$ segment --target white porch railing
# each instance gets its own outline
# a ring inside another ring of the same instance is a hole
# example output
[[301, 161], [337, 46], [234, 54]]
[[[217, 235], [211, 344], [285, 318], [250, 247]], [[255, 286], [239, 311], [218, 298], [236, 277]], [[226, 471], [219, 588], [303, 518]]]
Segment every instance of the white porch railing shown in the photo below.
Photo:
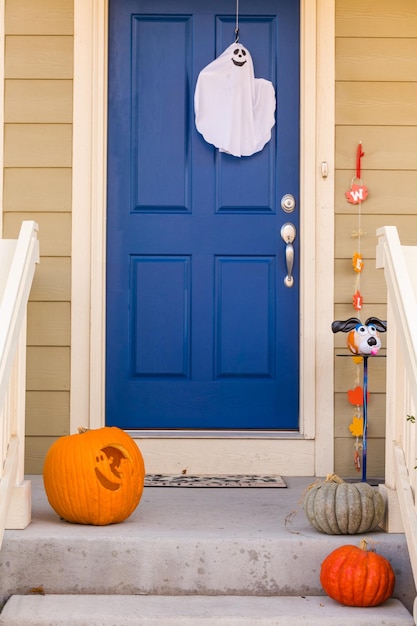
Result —
[[[396, 227], [387, 226], [377, 230], [378, 241], [377, 250], [377, 267], [384, 269], [387, 291], [387, 379], [385, 484], [383, 488], [388, 501], [388, 513], [385, 527], [388, 532], [405, 532], [414, 578], [417, 584], [417, 501], [416, 497], [417, 479], [417, 422], [416, 408], [417, 404], [417, 246], [401, 246]], [[414, 610], [414, 618], [417, 624], [417, 605], [415, 601]]]
[[23, 529], [31, 522], [31, 489], [30, 482], [24, 480], [25, 400], [26, 386], [26, 332], [27, 304], [36, 265], [39, 261], [39, 243], [37, 237], [38, 225], [32, 221], [22, 222], [19, 238], [15, 240], [0, 239], [0, 547], [5, 529]]

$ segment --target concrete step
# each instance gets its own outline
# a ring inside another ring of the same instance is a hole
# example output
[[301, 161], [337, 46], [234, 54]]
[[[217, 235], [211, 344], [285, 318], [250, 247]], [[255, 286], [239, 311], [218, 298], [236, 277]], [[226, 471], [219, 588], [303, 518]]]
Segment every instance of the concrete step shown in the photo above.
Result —
[[398, 600], [392, 599], [378, 607], [370, 608], [344, 607], [328, 598], [308, 596], [304, 597], [242, 597], [230, 596], [212, 597], [190, 596], [112, 596], [90, 595], [65, 596], [61, 595], [27, 596], [12, 596], [6, 604], [0, 617], [0, 625], [7, 626], [281, 626], [308, 626], [345, 626], [350, 623], [359, 626], [412, 626], [414, 622], [410, 614]]
[[[332, 550], [346, 543], [358, 545], [362, 536], [332, 536], [319, 533], [308, 523], [302, 509], [303, 494], [313, 478], [286, 478], [287, 489], [189, 488], [147, 488], [138, 507], [129, 519], [120, 524], [100, 527], [70, 524], [59, 519], [46, 500], [41, 477], [34, 477], [32, 491], [33, 512], [32, 523], [24, 530], [6, 531], [0, 553], [0, 607], [10, 596], [30, 594], [33, 588], [42, 588], [47, 599], [55, 594], [69, 595], [188, 596], [325, 596], [319, 580], [321, 563]], [[404, 535], [377, 531], [366, 535], [368, 541], [392, 563], [396, 576], [394, 595], [411, 613], [416, 591]]]

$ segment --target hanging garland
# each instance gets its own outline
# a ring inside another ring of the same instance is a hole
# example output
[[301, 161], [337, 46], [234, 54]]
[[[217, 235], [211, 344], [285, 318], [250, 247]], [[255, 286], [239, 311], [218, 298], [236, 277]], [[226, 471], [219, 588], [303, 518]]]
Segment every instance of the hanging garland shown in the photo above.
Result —
[[[378, 332], [386, 332], [387, 328], [386, 322], [372, 315], [363, 324], [358, 317], [352, 317], [346, 320], [335, 320], [332, 324], [333, 333], [342, 332], [348, 333], [347, 344], [356, 368], [354, 387], [347, 392], [348, 400], [353, 407], [353, 415], [349, 430], [355, 438], [354, 451], [354, 465], [358, 472], [362, 469], [362, 481], [366, 483], [367, 459], [367, 429], [368, 425], [367, 410], [369, 396], [368, 387], [368, 358], [377, 354], [381, 347], [381, 342]], [[358, 205], [358, 227], [351, 237], [357, 239], [357, 248], [352, 257], [352, 265], [355, 275], [354, 293], [352, 297], [353, 308], [358, 312], [362, 309], [363, 299], [360, 289], [360, 282], [364, 264], [361, 249], [361, 239], [364, 234], [361, 223], [361, 204], [368, 196], [368, 191], [361, 179], [361, 160], [364, 155], [361, 142], [359, 143], [356, 155], [356, 176], [352, 180], [350, 191], [345, 192], [346, 199], [353, 204]], [[360, 371], [363, 362], [363, 387], [360, 386]]]
[[[350, 189], [345, 194], [347, 201], [358, 206], [358, 227], [352, 234], [352, 238], [357, 239], [357, 248], [354, 253], [352, 259], [352, 266], [355, 273], [354, 292], [352, 299], [353, 309], [358, 312], [363, 308], [363, 297], [360, 290], [361, 275], [364, 268], [364, 263], [361, 251], [361, 239], [367, 233], [362, 229], [361, 218], [361, 204], [368, 196], [368, 188], [362, 183], [361, 174], [361, 160], [364, 155], [361, 141], [358, 145], [356, 155], [356, 176], [352, 180]], [[352, 423], [348, 426], [351, 433], [355, 438], [354, 451], [354, 464], [357, 471], [361, 471], [361, 451], [363, 447], [364, 421], [362, 413], [363, 401], [363, 390], [360, 384], [360, 369], [363, 359], [361, 356], [353, 356], [352, 358], [356, 368], [354, 383], [354, 389], [348, 391], [348, 401], [353, 407]], [[369, 393], [367, 393], [367, 400], [369, 397]]]

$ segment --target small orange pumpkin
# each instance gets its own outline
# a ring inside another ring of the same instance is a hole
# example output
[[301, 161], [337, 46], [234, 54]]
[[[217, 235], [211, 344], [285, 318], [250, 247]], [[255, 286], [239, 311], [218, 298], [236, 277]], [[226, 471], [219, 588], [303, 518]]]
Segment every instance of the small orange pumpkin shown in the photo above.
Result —
[[336, 549], [327, 556], [323, 562], [321, 568], [320, 581], [324, 590], [331, 598], [344, 605], [359, 607], [371, 607], [379, 605], [385, 601], [392, 595], [395, 584], [395, 575], [391, 565], [388, 560], [373, 551], [367, 550], [367, 542], [363, 539], [359, 547], [352, 545], [345, 545]]
[[145, 471], [142, 455], [134, 440], [122, 430], [116, 427], [105, 427], [94, 430], [79, 429], [79, 433], [58, 438], [48, 451], [44, 462], [43, 475], [45, 491], [50, 505], [60, 517], [70, 522], [83, 524], [104, 525], [123, 521], [132, 513], [139, 503], [143, 492]]

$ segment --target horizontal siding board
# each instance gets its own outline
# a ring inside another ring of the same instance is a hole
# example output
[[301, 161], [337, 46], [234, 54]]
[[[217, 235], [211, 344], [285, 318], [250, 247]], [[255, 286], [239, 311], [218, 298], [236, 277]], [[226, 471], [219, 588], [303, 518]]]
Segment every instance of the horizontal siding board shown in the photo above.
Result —
[[[357, 236], [359, 225], [357, 215], [337, 215], [335, 221], [335, 258], [351, 260], [355, 252], [359, 252], [363, 255], [364, 263], [364, 272], [370, 262], [375, 266], [375, 256], [377, 240], [376, 235], [376, 225], [380, 225], [380, 216], [372, 216], [362, 215], [360, 221], [362, 233], [360, 240]], [[353, 266], [349, 264], [349, 268], [352, 272], [352, 276], [356, 278], [356, 274], [353, 274]]]
[[57, 436], [69, 434], [70, 408], [70, 396], [69, 391], [28, 391], [26, 395], [26, 434], [30, 436]]
[[[369, 388], [369, 397], [367, 410], [368, 422], [368, 437], [385, 437], [385, 393], [376, 393], [373, 388]], [[335, 393], [335, 414], [334, 418], [335, 428], [335, 437], [352, 437], [352, 445], [356, 439], [351, 434], [349, 427], [352, 422], [353, 416], [357, 414], [357, 409], [351, 405], [348, 399], [347, 392], [343, 393]], [[354, 388], [354, 381], [352, 381], [352, 388]], [[363, 411], [361, 411], [361, 415], [363, 418]]]
[[350, 37], [415, 37], [417, 30], [417, 3], [413, 0], [373, 0], [365, 2], [361, 0], [336, 0], [336, 36], [341, 37], [345, 36]]
[[[360, 313], [360, 317], [366, 318], [374, 315], [378, 317], [383, 320], [387, 319], [386, 318], [387, 312], [387, 307], [385, 302], [377, 303], [368, 303], [364, 302], [364, 306]], [[339, 319], [343, 319], [346, 317], [356, 316], [356, 312], [353, 308], [351, 302], [347, 303], [339, 303], [335, 304], [334, 311], [335, 318]], [[334, 336], [340, 336], [344, 333], [339, 333]]]
[[[387, 216], [375, 215], [361, 215], [361, 226], [364, 232], [360, 242], [360, 250], [366, 261], [366, 268], [370, 262], [375, 266], [376, 246], [377, 242], [376, 229], [388, 225], [392, 225], [397, 227], [402, 245], [417, 245], [417, 215], [391, 215]], [[358, 219], [357, 215], [337, 215], [335, 222], [335, 254], [336, 258], [346, 258], [351, 259], [355, 251], [358, 251], [359, 245], [358, 239], [351, 238], [352, 233], [357, 232], [358, 226]]]
[[4, 129], [5, 133], [4, 143], [5, 141], [4, 155], [5, 167], [70, 167], [72, 158], [72, 125], [68, 124], [6, 124]]
[[351, 37], [336, 39], [336, 80], [343, 81], [389, 81], [395, 83], [401, 81], [415, 81], [417, 76], [417, 38], [362, 38]]
[[72, 123], [72, 80], [5, 80], [5, 123]]
[[[350, 389], [354, 388], [354, 382], [358, 372], [357, 366], [354, 362], [349, 351], [347, 348], [342, 350], [335, 349], [335, 392], [346, 392]], [[385, 393], [386, 365], [385, 350], [381, 350], [377, 356], [368, 358], [368, 371], [369, 391], [373, 390], [376, 393]], [[360, 367], [359, 385], [362, 385], [363, 377], [363, 370], [361, 365]]]
[[36, 268], [34, 279], [30, 295], [30, 299], [34, 301], [70, 301], [71, 291], [71, 260], [67, 257], [43, 257], [40, 264]]
[[5, 4], [5, 31], [7, 34], [26, 35], [55, 35], [59, 34], [64, 35], [69, 35], [73, 34], [74, 28], [74, 0], [35, 0], [8, 0]]
[[369, 222], [366, 218], [367, 216], [362, 217], [361, 222], [361, 227], [364, 233], [361, 238], [360, 244], [358, 238], [354, 239], [348, 233], [357, 232], [358, 225], [354, 216], [344, 216], [345, 220], [340, 220], [338, 215], [335, 224], [335, 231], [336, 235], [335, 240], [335, 258], [347, 260], [350, 272], [352, 270], [352, 277], [355, 281], [357, 275], [353, 273], [353, 265], [349, 265], [355, 253], [361, 253], [363, 257], [363, 273], [368, 269], [369, 264], [375, 265], [375, 252], [376, 242], [375, 229], [371, 227]]
[[[354, 464], [354, 453], [355, 451], [352, 438], [335, 438], [335, 470], [337, 474], [344, 478], [353, 478], [360, 482], [362, 477], [362, 470], [356, 471]], [[383, 478], [385, 465], [385, 440], [382, 438], [368, 438], [367, 461], [367, 478]]]
[[[366, 169], [387, 170], [417, 170], [417, 126], [336, 126], [336, 169], [345, 169], [354, 174], [356, 151], [358, 142], [362, 141], [365, 154], [365, 159], [363, 164]], [[417, 122], [416, 118], [413, 124]]]
[[34, 474], [42, 475], [45, 456], [50, 447], [58, 437], [50, 436], [26, 436], [25, 441], [25, 471], [27, 475]]
[[[398, 170], [390, 171], [366, 169], [368, 162], [371, 158], [372, 146], [368, 144], [364, 149], [365, 155], [362, 161], [362, 179], [368, 190], [368, 196], [361, 206], [362, 214], [381, 215], [385, 225], [387, 225], [386, 219], [390, 219], [392, 215], [401, 214], [413, 225], [417, 207], [416, 193], [417, 187], [417, 170], [404, 171]], [[345, 193], [351, 186], [355, 171], [339, 170], [335, 172], [335, 200], [337, 213], [358, 213], [358, 205], [354, 205], [346, 200]], [[412, 232], [404, 233], [410, 242]], [[417, 239], [417, 230], [411, 229], [414, 233]]]
[[415, 125], [417, 118], [417, 82], [413, 83], [355, 82], [336, 82], [336, 125], [395, 125], [402, 126]]
[[73, 37], [69, 36], [5, 36], [5, 78], [22, 79], [73, 79]]
[[27, 390], [58, 391], [67, 391], [70, 387], [70, 349], [67, 347], [35, 346], [28, 346], [27, 351]]
[[[361, 275], [361, 292], [367, 299], [367, 303], [380, 303], [386, 301], [386, 286], [383, 272], [375, 268], [375, 262], [367, 263], [365, 268]], [[356, 277], [349, 259], [335, 259], [335, 303], [342, 303], [351, 302], [354, 291], [355, 281]]]
[[4, 211], [11, 212], [67, 212], [71, 210], [72, 187], [72, 173], [70, 168], [4, 168], [4, 197], [3, 201]]
[[10, 213], [5, 213], [3, 217], [4, 231], [7, 237], [16, 238], [18, 235], [22, 221], [27, 220], [35, 220], [39, 226], [38, 237], [40, 244], [41, 256], [70, 256], [71, 250], [71, 213], [39, 213], [35, 212], [25, 213], [12, 212]]
[[70, 321], [71, 311], [69, 302], [32, 302], [28, 302], [27, 344], [31, 346], [70, 346]]

